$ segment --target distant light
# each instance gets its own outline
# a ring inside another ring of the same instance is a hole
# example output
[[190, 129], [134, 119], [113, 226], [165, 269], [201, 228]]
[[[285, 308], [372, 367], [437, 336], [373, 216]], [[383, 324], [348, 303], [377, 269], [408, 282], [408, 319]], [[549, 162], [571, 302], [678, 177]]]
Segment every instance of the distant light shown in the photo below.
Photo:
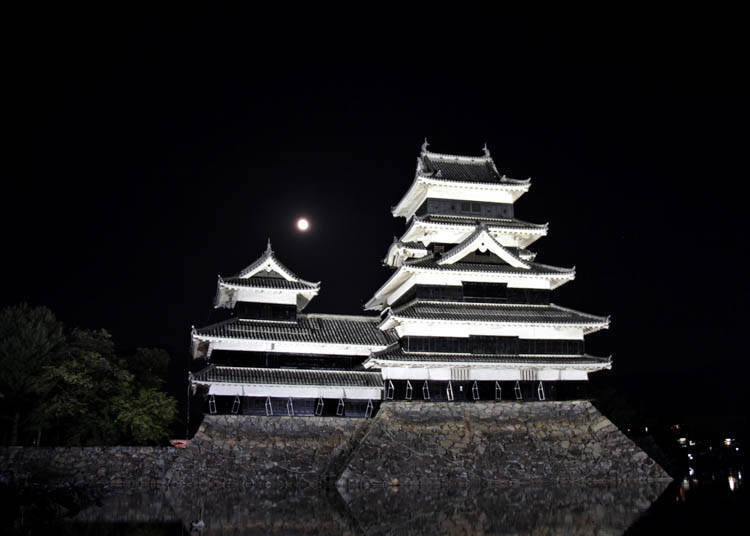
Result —
[[735, 491], [735, 490], [737, 486], [737, 479], [733, 476], [729, 476], [728, 479], [728, 484], [731, 491]]
[[693, 456], [692, 453], [688, 453], [688, 458], [691, 460], [693, 460]]
[[689, 475], [692, 476], [696, 473], [695, 472], [693, 468], [689, 468]]
[[304, 232], [308, 230], [310, 226], [309, 222], [308, 220], [304, 218], [300, 218], [299, 220], [298, 218], [296, 225], [298, 230]]
[[648, 433], [648, 426], [645, 426], [645, 432]]
[[679, 444], [683, 445], [687, 442], [687, 438], [684, 437], [680, 437], [678, 440]]
[[733, 439], [731, 438], [728, 438], [724, 439], [724, 445], [726, 446], [730, 446], [732, 443]]
[[695, 446], [696, 443], [694, 442], [696, 441], [690, 440], [688, 444], [691, 446]]

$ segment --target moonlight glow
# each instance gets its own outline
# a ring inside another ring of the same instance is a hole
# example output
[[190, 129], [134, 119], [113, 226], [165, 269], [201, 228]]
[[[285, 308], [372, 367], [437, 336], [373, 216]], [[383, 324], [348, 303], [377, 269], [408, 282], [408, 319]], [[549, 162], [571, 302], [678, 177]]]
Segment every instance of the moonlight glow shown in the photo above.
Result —
[[298, 230], [304, 232], [308, 230], [310, 225], [307, 219], [303, 218], [299, 218], [301, 219], [298, 219], [296, 225]]

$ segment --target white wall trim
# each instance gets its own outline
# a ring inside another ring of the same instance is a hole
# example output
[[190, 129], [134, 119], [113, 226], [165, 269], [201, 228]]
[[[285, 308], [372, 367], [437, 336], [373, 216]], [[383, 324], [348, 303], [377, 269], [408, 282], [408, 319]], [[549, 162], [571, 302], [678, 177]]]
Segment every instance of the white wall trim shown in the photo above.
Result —
[[[388, 345], [364, 345], [290, 341], [277, 341], [254, 339], [242, 339], [226, 338], [194, 334], [192, 338], [194, 351], [192, 357], [209, 357], [214, 350], [252, 351], [303, 354], [315, 354], [349, 356], [368, 356], [372, 352], [385, 349]], [[203, 341], [209, 342], [209, 346], [206, 356], [196, 355], [198, 344]]]
[[345, 387], [333, 386], [262, 384], [235, 383], [200, 381], [193, 380], [193, 384], [208, 386], [210, 394], [220, 396], [258, 397], [297, 398], [318, 398], [337, 399], [378, 400], [382, 398], [382, 388], [376, 387], [363, 387], [349, 386]]

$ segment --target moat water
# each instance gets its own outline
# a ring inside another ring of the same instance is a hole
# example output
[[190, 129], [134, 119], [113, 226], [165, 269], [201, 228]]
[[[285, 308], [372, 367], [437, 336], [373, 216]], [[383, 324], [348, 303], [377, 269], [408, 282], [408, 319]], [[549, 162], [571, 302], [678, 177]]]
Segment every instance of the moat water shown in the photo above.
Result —
[[25, 502], [5, 489], [3, 525], [5, 534], [179, 535], [300, 534], [546, 534], [706, 534], [741, 533], [748, 521], [747, 492], [740, 475], [677, 479], [671, 483], [633, 483], [577, 485], [531, 484], [478, 488], [454, 486], [447, 482], [432, 488], [392, 487], [340, 490], [331, 487], [277, 490], [247, 490], [214, 496], [207, 495], [199, 490], [146, 490], [112, 493], [76, 511], [54, 505]]

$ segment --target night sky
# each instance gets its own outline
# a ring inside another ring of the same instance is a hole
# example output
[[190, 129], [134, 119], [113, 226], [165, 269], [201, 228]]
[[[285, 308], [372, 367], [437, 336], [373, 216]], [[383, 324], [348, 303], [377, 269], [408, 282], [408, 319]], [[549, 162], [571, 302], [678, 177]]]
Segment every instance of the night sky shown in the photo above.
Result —
[[[269, 236], [281, 261], [303, 278], [322, 282], [322, 290], [306, 312], [357, 313], [391, 272], [380, 264], [393, 237], [405, 231], [404, 220], [392, 218], [390, 211], [412, 182], [420, 146], [426, 135], [435, 152], [478, 155], [486, 141], [500, 171], [514, 178], [532, 177], [532, 188], [516, 205], [516, 217], [535, 223], [550, 222], [550, 234], [532, 245], [541, 263], [577, 267], [577, 279], [556, 291], [555, 303], [613, 317], [611, 329], [587, 338], [589, 353], [615, 356], [610, 381], [629, 398], [648, 400], [656, 412], [741, 413], [748, 372], [747, 337], [746, 213], [748, 102], [739, 32], [723, 16], [607, 17], [592, 28], [570, 13], [553, 14], [541, 25], [476, 12], [469, 20], [404, 18], [399, 27], [346, 25], [329, 28], [303, 22], [270, 22], [242, 13], [153, 15], [68, 12], [10, 14], [3, 39], [5, 155], [2, 189], [3, 268], [0, 305], [27, 301], [50, 307], [67, 325], [108, 329], [124, 352], [137, 346], [165, 346], [179, 364], [187, 363], [190, 326], [207, 323], [218, 274], [233, 275], [262, 254]], [[293, 226], [301, 215], [310, 219], [312, 230], [302, 235]], [[175, 371], [174, 390], [184, 376]]]

